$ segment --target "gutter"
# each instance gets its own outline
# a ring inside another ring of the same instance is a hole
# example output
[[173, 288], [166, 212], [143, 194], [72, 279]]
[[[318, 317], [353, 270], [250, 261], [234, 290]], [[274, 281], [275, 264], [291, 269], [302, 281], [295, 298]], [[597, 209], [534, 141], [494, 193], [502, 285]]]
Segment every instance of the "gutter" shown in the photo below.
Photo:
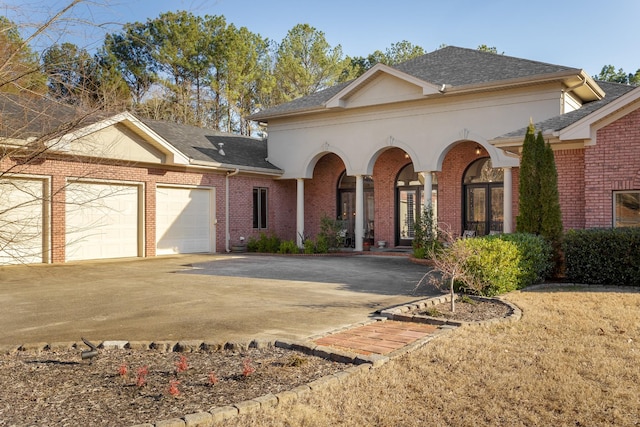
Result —
[[229, 244], [230, 242], [229, 208], [230, 204], [229, 199], [229, 178], [238, 174], [240, 170], [237, 168], [232, 172], [227, 172], [225, 178], [225, 249], [226, 253], [231, 252]]
[[243, 172], [250, 173], [255, 173], [264, 175], [277, 176], [281, 176], [284, 171], [280, 169], [269, 169], [265, 168], [248, 166], [244, 166], [214, 162], [200, 160], [190, 159], [189, 164], [190, 166], [207, 168], [216, 170], [225, 169], [229, 171], [229, 172], [242, 170]]

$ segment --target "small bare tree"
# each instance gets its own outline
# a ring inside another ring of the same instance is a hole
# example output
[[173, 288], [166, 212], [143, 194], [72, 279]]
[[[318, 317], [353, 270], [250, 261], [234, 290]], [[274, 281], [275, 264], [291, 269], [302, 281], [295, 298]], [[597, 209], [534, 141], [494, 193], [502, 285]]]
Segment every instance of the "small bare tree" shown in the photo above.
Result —
[[442, 246], [437, 249], [430, 252], [428, 258], [433, 269], [423, 279], [428, 278], [429, 282], [434, 285], [440, 287], [448, 286], [448, 290], [451, 298], [451, 311], [455, 313], [455, 283], [457, 282], [467, 289], [480, 289], [481, 285], [476, 277], [468, 267], [468, 261], [477, 254], [470, 245], [465, 245], [463, 240], [454, 236], [450, 230], [439, 228], [438, 234], [443, 242]]

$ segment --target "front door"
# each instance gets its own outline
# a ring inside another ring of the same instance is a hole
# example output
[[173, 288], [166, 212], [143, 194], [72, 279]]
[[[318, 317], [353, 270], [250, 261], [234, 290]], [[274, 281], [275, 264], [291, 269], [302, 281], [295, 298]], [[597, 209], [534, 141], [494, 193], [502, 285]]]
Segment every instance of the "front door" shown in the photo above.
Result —
[[[422, 175], [414, 171], [413, 164], [409, 164], [401, 169], [396, 180], [396, 246], [412, 246], [415, 230], [415, 225], [418, 218], [418, 215], [422, 213], [425, 200], [424, 191], [424, 179]], [[432, 185], [431, 204], [437, 219], [437, 177], [432, 174]]]
[[484, 158], [476, 161], [470, 165], [465, 174], [464, 181], [464, 208], [463, 231], [474, 231], [476, 235], [485, 235], [497, 232], [502, 232], [503, 228], [504, 192], [502, 170], [491, 168], [491, 162], [489, 158]]

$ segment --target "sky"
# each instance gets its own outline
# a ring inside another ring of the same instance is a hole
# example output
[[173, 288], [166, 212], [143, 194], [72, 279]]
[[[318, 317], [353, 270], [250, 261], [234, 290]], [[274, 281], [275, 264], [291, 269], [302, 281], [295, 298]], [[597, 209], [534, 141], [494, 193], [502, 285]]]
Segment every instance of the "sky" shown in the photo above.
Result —
[[[604, 65], [610, 64], [629, 73], [640, 69], [640, 0], [619, 0], [609, 3], [591, 0], [579, 2], [567, 0], [386, 0], [105, 0], [92, 0], [74, 9], [74, 16], [100, 26], [68, 27], [67, 40], [90, 50], [101, 45], [106, 31], [117, 32], [123, 23], [150, 20], [167, 11], [187, 10], [197, 15], [223, 15], [227, 21], [279, 43], [296, 24], [306, 23], [323, 32], [331, 47], [340, 45], [345, 56], [366, 56], [376, 50], [383, 51], [394, 43], [405, 40], [422, 47], [429, 53], [444, 44], [475, 49], [483, 43], [506, 55], [583, 69], [590, 75], [597, 75]], [[36, 16], [41, 19], [71, 0], [0, 0], [0, 13], [15, 21], [34, 22]]]

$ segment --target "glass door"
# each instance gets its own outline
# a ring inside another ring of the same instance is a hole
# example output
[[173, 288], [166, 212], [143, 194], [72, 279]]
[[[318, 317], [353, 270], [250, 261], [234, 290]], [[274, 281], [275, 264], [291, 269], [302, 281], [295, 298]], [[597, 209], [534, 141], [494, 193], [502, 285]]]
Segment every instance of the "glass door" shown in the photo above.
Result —
[[464, 230], [470, 230], [475, 231], [476, 235], [485, 235], [487, 214], [487, 198], [486, 196], [487, 190], [486, 186], [472, 186], [468, 185], [466, 188], [466, 195], [465, 218]]
[[400, 245], [406, 245], [408, 240], [414, 239], [414, 226], [416, 218], [415, 213], [416, 207], [418, 204], [416, 199], [417, 197], [417, 190], [399, 190], [399, 219], [400, 223], [399, 227], [400, 237]]

